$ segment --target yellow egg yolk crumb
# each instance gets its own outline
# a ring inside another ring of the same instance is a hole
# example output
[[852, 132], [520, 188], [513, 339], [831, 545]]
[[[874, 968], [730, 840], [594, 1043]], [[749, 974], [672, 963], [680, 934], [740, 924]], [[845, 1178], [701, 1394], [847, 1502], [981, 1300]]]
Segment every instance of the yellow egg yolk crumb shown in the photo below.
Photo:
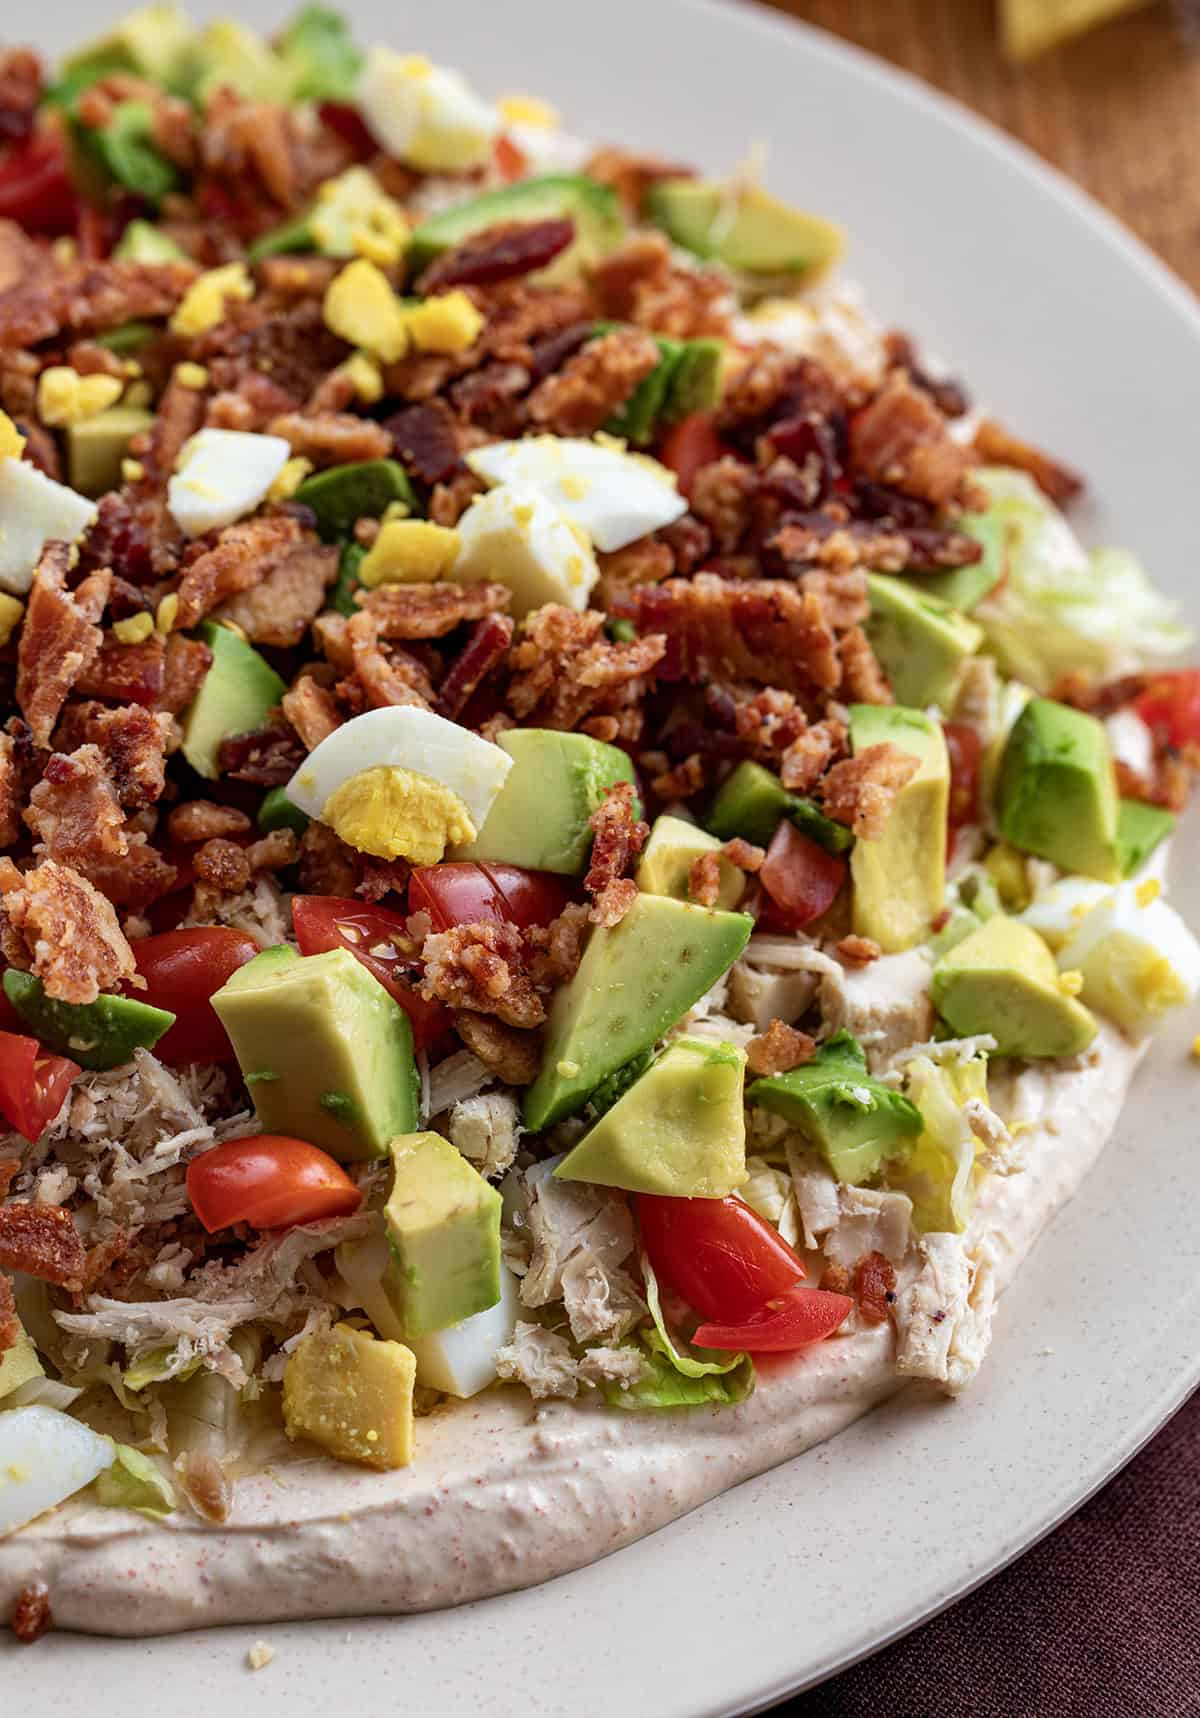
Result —
[[254, 296], [254, 286], [244, 264], [237, 262], [206, 272], [191, 284], [169, 322], [171, 332], [185, 336], [200, 335], [223, 321], [227, 301], [249, 301]]
[[375, 263], [359, 257], [342, 269], [327, 288], [324, 300], [324, 321], [333, 333], [387, 363], [397, 361], [408, 350], [409, 336], [405, 314], [385, 275]]
[[519, 94], [511, 94], [501, 98], [498, 104], [500, 115], [508, 124], [518, 124], [538, 129], [553, 130], [558, 127], [559, 119], [557, 112], [551, 105], [537, 97]]
[[144, 611], [114, 623], [112, 628], [113, 634], [120, 643], [128, 645], [141, 643], [148, 639], [155, 630], [155, 622], [150, 613]]
[[429, 298], [405, 311], [405, 322], [413, 342], [419, 350], [449, 355], [461, 353], [473, 345], [484, 325], [486, 319], [463, 290], [457, 290]]
[[118, 378], [102, 374], [82, 376], [69, 366], [54, 365], [43, 370], [38, 380], [37, 401], [39, 418], [48, 426], [58, 428], [82, 423], [114, 404], [123, 392], [124, 383]]
[[418, 583], [433, 582], [449, 571], [459, 550], [459, 536], [457, 530], [421, 520], [391, 519], [383, 524], [375, 541], [360, 565], [358, 575], [360, 583], [370, 589], [384, 583]]
[[269, 489], [267, 495], [267, 500], [274, 503], [280, 503], [290, 500], [304, 481], [312, 473], [313, 465], [311, 461], [301, 456], [296, 456], [286, 462]]
[[340, 373], [346, 377], [354, 388], [357, 398], [365, 404], [376, 404], [383, 396], [383, 379], [377, 364], [364, 353], [360, 352], [354, 354], [340, 366]]
[[390, 860], [403, 857], [420, 866], [440, 862], [447, 847], [475, 839], [477, 832], [464, 802], [446, 785], [426, 775], [394, 765], [379, 765], [354, 775], [338, 787], [325, 804], [321, 818], [343, 841], [360, 851]]
[[0, 458], [10, 457], [20, 460], [25, 446], [25, 437], [20, 433], [12, 419], [4, 412], [0, 410]]

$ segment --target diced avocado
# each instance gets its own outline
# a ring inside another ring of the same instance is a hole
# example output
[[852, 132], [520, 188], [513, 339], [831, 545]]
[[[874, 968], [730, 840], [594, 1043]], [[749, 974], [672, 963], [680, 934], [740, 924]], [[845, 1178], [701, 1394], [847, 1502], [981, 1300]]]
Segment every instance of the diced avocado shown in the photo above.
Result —
[[151, 1049], [175, 1021], [175, 1014], [125, 996], [101, 994], [91, 1003], [73, 1004], [48, 997], [40, 979], [11, 967], [3, 975], [3, 990], [18, 1014], [43, 1045], [90, 1070], [103, 1070], [128, 1063], [136, 1047]]
[[576, 241], [551, 265], [556, 275], [565, 272], [564, 258], [575, 272], [596, 261], [619, 244], [625, 229], [615, 191], [580, 174], [534, 176], [453, 205], [419, 223], [412, 235], [407, 256], [412, 272], [418, 274], [443, 252], [458, 245], [488, 226], [507, 221], [534, 222], [566, 217], [575, 221]]
[[301, 835], [310, 823], [309, 817], [289, 799], [284, 788], [278, 785], [266, 793], [258, 809], [256, 821], [258, 827], [264, 834], [282, 828], [291, 829]]
[[179, 7], [172, 3], [148, 4], [129, 12], [104, 36], [83, 46], [62, 63], [62, 74], [79, 88], [110, 72], [130, 72], [174, 88], [193, 33], [192, 27]]
[[747, 915], [710, 910], [663, 896], [639, 895], [618, 925], [593, 929], [575, 978], [557, 992], [550, 1010], [540, 1075], [526, 1095], [523, 1108], [525, 1126], [536, 1132], [582, 1108], [592, 1090], [624, 1064], [651, 1046], [709, 989], [743, 951], [753, 925]]
[[618, 1187], [629, 1191], [685, 1197], [722, 1198], [746, 1180], [743, 1087], [746, 1053], [732, 1044], [678, 1037], [618, 1101], [596, 1123], [555, 1169], [556, 1177]]
[[991, 513], [966, 513], [956, 523], [956, 528], [977, 539], [983, 546], [983, 557], [976, 562], [930, 574], [913, 575], [909, 581], [914, 588], [949, 603], [958, 611], [969, 612], [999, 583], [1006, 570], [1011, 532], [1010, 522]]
[[661, 815], [655, 820], [636, 872], [637, 887], [646, 894], [668, 896], [688, 901], [690, 872], [693, 861], [707, 853], [717, 853], [720, 878], [716, 905], [726, 910], [735, 907], [744, 889], [744, 874], [720, 853], [721, 841], [696, 825], [670, 815]]
[[997, 1054], [1028, 1057], [1060, 1057], [1074, 1055], [1085, 1049], [1095, 1036], [1097, 1025], [1091, 1013], [1061, 986], [1053, 955], [1035, 931], [1011, 918], [997, 914], [937, 961], [932, 976], [932, 997], [939, 1012], [958, 1036], [990, 1034], [997, 1040]]
[[18, 1323], [15, 1342], [0, 1352], [0, 1403], [23, 1385], [45, 1375], [35, 1346], [22, 1326]]
[[[164, 263], [189, 260], [185, 253], [175, 241], [152, 222], [140, 218], [130, 221], [113, 252], [113, 260], [143, 263]], [[126, 327], [134, 327], [139, 325], [127, 323]], [[111, 345], [111, 335], [107, 343]]]
[[884, 1161], [908, 1152], [922, 1129], [922, 1117], [914, 1104], [895, 1090], [868, 1076], [864, 1050], [848, 1032], [842, 1031], [827, 1041], [812, 1061], [786, 1073], [755, 1080], [748, 1089], [747, 1100], [783, 1117], [821, 1153], [837, 1180], [853, 1185], [877, 1175]]
[[240, 968], [212, 998], [212, 1004], [228, 1033], [265, 1130], [305, 1139], [345, 1162], [384, 1156], [393, 1137], [413, 1130], [418, 1116], [418, 1084], [409, 1018], [374, 976], [345, 947], [302, 958], [286, 945], [268, 949]]
[[400, 1342], [378, 1340], [368, 1331], [341, 1323], [303, 1338], [286, 1360], [283, 1383], [283, 1416], [288, 1437], [315, 1442], [337, 1460], [388, 1470], [408, 1465], [413, 1449], [413, 1398], [416, 1370], [415, 1356]]
[[842, 252], [844, 239], [840, 229], [820, 218], [788, 206], [756, 185], [739, 188], [731, 184], [689, 179], [667, 179], [654, 184], [647, 197], [648, 217], [663, 229], [674, 242], [701, 257], [717, 259], [731, 268], [758, 275], [811, 279], [832, 264]]
[[276, 52], [290, 75], [290, 100], [297, 102], [353, 102], [357, 78], [362, 65], [362, 56], [355, 44], [343, 14], [316, 4], [303, 7], [291, 19], [276, 39]]
[[[129, 321], [110, 331], [95, 336], [95, 343], [122, 357], [133, 356], [154, 338], [157, 331], [151, 324], [138, 321]], [[113, 257], [119, 259], [115, 250]]]
[[934, 703], [946, 709], [952, 700], [964, 661], [977, 652], [983, 640], [983, 630], [948, 603], [905, 581], [883, 574], [869, 573], [867, 579], [871, 608], [864, 628], [899, 704], [921, 708]]
[[416, 498], [404, 468], [393, 459], [380, 459], [356, 464], [346, 464], [329, 468], [307, 478], [295, 492], [293, 500], [312, 509], [323, 541], [334, 541], [349, 534], [360, 517], [379, 518], [387, 507], [397, 502], [416, 512]]
[[356, 541], [352, 540], [345, 543], [340, 552], [337, 578], [328, 595], [328, 605], [338, 613], [351, 617], [359, 611], [355, 597], [359, 586], [358, 573], [368, 549]]
[[494, 1305], [500, 1299], [500, 1196], [452, 1144], [434, 1132], [411, 1132], [392, 1140], [393, 1185], [384, 1209], [384, 1223], [393, 1259], [384, 1279], [385, 1291], [408, 1339], [452, 1326]]
[[997, 787], [997, 816], [1001, 835], [1015, 847], [1051, 861], [1063, 870], [1116, 882], [1122, 873], [1117, 841], [1119, 805], [1114, 769], [1105, 728], [1094, 716], [1048, 699], [1030, 699], [1013, 725], [1001, 762]]
[[668, 393], [662, 415], [666, 423], [673, 423], [695, 412], [712, 408], [719, 400], [725, 357], [725, 342], [713, 337], [696, 337], [685, 341], [677, 364], [671, 373]]
[[110, 179], [154, 207], [179, 184], [179, 175], [173, 163], [160, 153], [154, 142], [154, 116], [148, 102], [128, 100], [118, 104], [102, 128], [94, 129], [79, 124], [74, 128], [77, 142]]
[[292, 71], [258, 34], [239, 21], [227, 17], [213, 21], [195, 36], [184, 58], [184, 66], [179, 75], [187, 80], [191, 95], [201, 110], [211, 92], [227, 85], [248, 101], [272, 104], [287, 104], [291, 98]]
[[140, 408], [116, 405], [67, 428], [66, 435], [70, 484], [75, 490], [89, 497], [99, 496], [121, 484], [121, 465], [133, 437], [149, 429], [154, 421], [154, 413]]
[[620, 410], [605, 425], [606, 431], [638, 446], [652, 441], [660, 417], [664, 414], [675, 372], [682, 358], [684, 344], [665, 336], [655, 336], [661, 356], [658, 364], [639, 384]]
[[874, 939], [885, 953], [898, 952], [923, 940], [944, 904], [947, 817], [949, 793], [949, 760], [941, 726], [918, 710], [882, 705], [851, 705], [850, 736], [854, 755], [885, 742], [918, 759], [918, 773], [898, 792], [886, 825], [879, 838], [857, 841], [850, 859], [854, 932]]
[[1116, 842], [1122, 877], [1129, 877], [1135, 874], [1162, 842], [1173, 832], [1176, 822], [1175, 816], [1164, 808], [1141, 801], [1123, 798], [1119, 801]]
[[853, 833], [845, 826], [827, 818], [815, 803], [784, 788], [779, 778], [759, 763], [744, 761], [736, 766], [718, 790], [706, 819], [708, 829], [723, 841], [739, 836], [758, 845], [768, 845], [780, 821], [787, 816], [800, 831], [832, 853], [842, 853], [854, 844]]
[[634, 780], [632, 760], [618, 748], [585, 735], [538, 729], [516, 728], [500, 734], [496, 741], [514, 761], [475, 841], [454, 848], [453, 858], [496, 861], [573, 876], [583, 871], [593, 838], [588, 819], [601, 803], [606, 789], [615, 782]]
[[[723, 341], [711, 337], [682, 340], [663, 335], [654, 335], [661, 354], [660, 363], [640, 383], [620, 411], [605, 424], [606, 432], [636, 444], [648, 444], [662, 425], [673, 423], [693, 412], [712, 408], [719, 396], [725, 349]], [[599, 321], [595, 326], [597, 337], [623, 326], [619, 323]]]
[[200, 690], [183, 717], [183, 755], [196, 772], [207, 779], [217, 779], [220, 773], [218, 760], [221, 742], [231, 735], [248, 732], [259, 726], [269, 710], [279, 703], [287, 686], [258, 652], [231, 629], [206, 620], [200, 628], [200, 635], [213, 652], [213, 660]]

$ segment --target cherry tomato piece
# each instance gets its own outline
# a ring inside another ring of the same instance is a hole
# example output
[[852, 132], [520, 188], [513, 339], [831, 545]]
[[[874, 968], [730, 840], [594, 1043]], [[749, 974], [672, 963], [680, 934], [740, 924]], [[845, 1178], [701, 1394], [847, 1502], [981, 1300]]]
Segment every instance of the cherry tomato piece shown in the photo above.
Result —
[[58, 138], [51, 136], [34, 136], [25, 143], [11, 149], [0, 162], [0, 218], [14, 220], [29, 232], [51, 234], [72, 234], [76, 228], [78, 199], [70, 178], [64, 147]]
[[1187, 744], [1200, 742], [1200, 669], [1186, 669], [1155, 674], [1148, 686], [1133, 703], [1134, 710], [1160, 740], [1173, 747], [1180, 748]]
[[409, 881], [409, 909], [428, 912], [437, 930], [444, 930], [460, 924], [483, 922], [512, 923], [524, 927], [549, 924], [562, 910], [568, 898], [566, 885], [555, 875], [499, 863], [447, 862], [414, 870]]
[[707, 1323], [699, 1326], [693, 1336], [694, 1343], [701, 1347], [757, 1353], [790, 1351], [828, 1337], [844, 1322], [854, 1305], [852, 1297], [824, 1290], [796, 1287], [773, 1300], [754, 1318], [743, 1323], [729, 1324]]
[[155, 1047], [155, 1054], [168, 1065], [233, 1060], [234, 1050], [209, 1000], [237, 969], [256, 956], [260, 947], [247, 933], [228, 927], [196, 927], [172, 930], [137, 941], [133, 946], [139, 974], [146, 980], [146, 989], [127, 989], [137, 999], [174, 1012], [177, 1020]]
[[57, 1115], [72, 1081], [81, 1071], [79, 1065], [61, 1056], [44, 1053], [36, 1038], [5, 1031], [0, 1033], [0, 1113], [14, 1129], [31, 1142], [36, 1141], [44, 1129]]
[[257, 1229], [276, 1229], [353, 1213], [360, 1207], [362, 1195], [341, 1166], [327, 1153], [304, 1141], [279, 1135], [261, 1135], [224, 1142], [194, 1159], [187, 1168], [186, 1185], [194, 1211], [209, 1234], [242, 1221]]
[[831, 854], [784, 819], [779, 825], [769, 845], [759, 879], [774, 908], [770, 921], [779, 928], [800, 929], [822, 915], [833, 903], [846, 878], [846, 861], [839, 856]]
[[676, 474], [681, 494], [690, 498], [692, 484], [699, 469], [734, 451], [717, 434], [714, 416], [711, 412], [696, 412], [686, 417], [667, 431], [659, 446], [659, 460]]
[[706, 1320], [734, 1323], [751, 1319], [770, 1301], [797, 1286], [807, 1274], [802, 1260], [768, 1223], [737, 1195], [711, 1199], [638, 1194], [635, 1203], [645, 1251], [657, 1276]]
[[962, 724], [948, 723], [943, 726], [950, 766], [950, 783], [948, 821], [951, 830], [977, 821], [979, 812], [979, 796], [982, 743], [977, 730]]
[[339, 896], [298, 896], [293, 898], [293, 922], [301, 954], [310, 955], [345, 946], [379, 981], [410, 1018], [415, 1049], [426, 1050], [449, 1030], [453, 1015], [440, 1003], [423, 999], [418, 988], [420, 970], [413, 939], [407, 934], [404, 915]]
[[493, 152], [494, 162], [498, 175], [506, 184], [521, 179], [528, 171], [528, 160], [524, 153], [510, 138], [502, 134], [496, 138]]

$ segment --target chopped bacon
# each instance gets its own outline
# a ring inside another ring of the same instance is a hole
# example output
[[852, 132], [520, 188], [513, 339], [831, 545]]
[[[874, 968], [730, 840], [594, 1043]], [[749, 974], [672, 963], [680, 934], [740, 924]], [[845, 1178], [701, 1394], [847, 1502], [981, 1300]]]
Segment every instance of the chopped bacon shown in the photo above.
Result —
[[178, 590], [178, 606], [173, 625], [175, 630], [183, 631], [193, 626], [221, 602], [256, 583], [264, 562], [281, 558], [283, 552], [299, 544], [303, 538], [302, 526], [295, 520], [286, 516], [254, 519], [227, 527], [219, 533], [215, 546], [202, 552], [184, 571]]
[[[226, 305], [225, 320], [195, 341], [191, 356], [207, 368], [224, 410], [243, 408], [250, 413], [250, 427], [261, 430], [273, 417], [311, 402], [326, 376], [345, 357], [346, 346], [324, 325], [321, 296], [284, 305], [262, 293], [252, 302]], [[215, 399], [208, 410], [216, 410]]]
[[529, 1085], [536, 1079], [540, 1068], [542, 1048], [540, 1035], [536, 1031], [507, 1025], [493, 1016], [461, 1008], [454, 1017], [455, 1028], [463, 1042], [496, 1077], [509, 1085], [518, 1086]]
[[861, 1257], [854, 1266], [853, 1291], [861, 1315], [870, 1323], [880, 1324], [886, 1321], [895, 1298], [896, 1274], [891, 1262], [880, 1252], [874, 1251]]
[[850, 933], [836, 944], [836, 953], [845, 964], [856, 966], [865, 966], [880, 958], [882, 951], [879, 944], [872, 938]]
[[697, 752], [689, 755], [672, 768], [656, 773], [651, 783], [652, 789], [659, 799], [668, 802], [678, 799], [688, 799], [703, 789], [708, 779], [703, 755]]
[[[17, 1314], [11, 1279], [0, 1271], [0, 1358], [8, 1350], [15, 1346], [20, 1336], [22, 1328]], [[19, 1164], [18, 1160], [6, 1159], [0, 1161], [17, 1169]], [[1, 1199], [8, 1185], [6, 1180], [0, 1194]]]
[[468, 641], [442, 681], [435, 707], [438, 713], [451, 719], [457, 719], [481, 683], [503, 659], [512, 641], [515, 623], [506, 615], [491, 613], [477, 621]]
[[985, 463], [1015, 467], [1026, 472], [1049, 499], [1062, 508], [1075, 499], [1084, 491], [1084, 479], [1067, 467], [1062, 465], [1040, 450], [1020, 440], [992, 419], [985, 419], [978, 426], [972, 444], [973, 451]]
[[893, 702], [891, 687], [867, 635], [861, 626], [853, 625], [842, 634], [838, 642], [838, 656], [841, 669], [840, 694], [843, 702], [885, 704]]
[[286, 546], [280, 555], [268, 555], [261, 564], [256, 582], [221, 606], [217, 617], [234, 622], [253, 643], [288, 648], [300, 645], [308, 626], [323, 607], [326, 590], [337, 576], [338, 548], [306, 542]]
[[859, 567], [886, 572], [923, 572], [974, 564], [982, 558], [982, 543], [964, 533], [930, 527], [897, 530], [885, 520], [836, 519], [826, 512], [788, 515], [766, 545], [768, 564], [792, 572], [820, 566], [837, 572]]
[[460, 584], [445, 582], [428, 584], [384, 584], [370, 593], [360, 605], [376, 622], [379, 636], [387, 640], [421, 640], [444, 636], [466, 621], [477, 621], [490, 614], [508, 609], [513, 594], [506, 585], [495, 583]]
[[283, 714], [295, 730], [304, 746], [311, 751], [341, 725], [342, 718], [332, 693], [310, 673], [302, 673], [284, 695], [281, 702]]
[[279, 712], [272, 712], [257, 729], [246, 733], [228, 736], [221, 742], [218, 758], [221, 774], [261, 787], [284, 786], [305, 759], [305, 749], [291, 725]]
[[524, 365], [496, 359], [455, 382], [450, 389], [450, 398], [460, 417], [494, 435], [505, 437], [519, 436], [525, 426], [527, 415], [523, 396], [530, 387], [531, 373]]
[[818, 1284], [819, 1288], [826, 1291], [842, 1294], [849, 1294], [852, 1285], [850, 1272], [842, 1265], [832, 1263], [825, 1266]]
[[35, 573], [19, 641], [16, 698], [38, 746], [46, 746], [67, 696], [99, 651], [102, 636], [98, 622], [105, 608], [113, 578], [108, 570], [94, 572], [72, 592], [65, 587], [71, 552], [66, 543], [48, 543]]
[[540, 383], [527, 400], [530, 421], [561, 436], [588, 436], [604, 426], [630, 398], [638, 386], [657, 366], [662, 358], [656, 340], [636, 328], [617, 329], [588, 343], [559, 370]]
[[9, 963], [42, 978], [48, 996], [68, 1002], [89, 1003], [103, 990], [113, 990], [137, 972], [133, 953], [119, 925], [112, 906], [91, 883], [68, 867], [47, 859], [23, 875], [9, 859], [0, 859], [0, 950]]
[[244, 849], [234, 841], [218, 837], [206, 840], [193, 857], [194, 872], [198, 881], [221, 893], [236, 894], [245, 889], [251, 877], [251, 867]]
[[788, 746], [781, 759], [780, 772], [783, 785], [793, 792], [807, 794], [828, 767], [845, 753], [847, 738], [846, 726], [838, 719], [830, 719], [810, 726]]
[[15, 1601], [11, 1619], [11, 1628], [18, 1642], [25, 1645], [32, 1644], [53, 1626], [53, 1617], [47, 1584], [41, 1581], [34, 1581], [25, 1585], [19, 1592]]
[[317, 414], [288, 413], [274, 419], [268, 424], [268, 432], [287, 441], [294, 455], [303, 457], [320, 467], [374, 460], [389, 457], [393, 439], [382, 426], [371, 420], [345, 413], [326, 412]]
[[618, 249], [598, 263], [592, 271], [592, 287], [604, 315], [678, 338], [727, 334], [732, 296], [726, 277], [718, 270], [674, 264], [668, 242], [660, 233], [642, 232], [629, 237]]
[[755, 345], [740, 372], [736, 374], [724, 391], [716, 423], [721, 433], [745, 448], [753, 448], [759, 437], [777, 425], [794, 424], [797, 420], [818, 423], [834, 417], [842, 408], [842, 396], [833, 375], [814, 358], [796, 355], [764, 341]]
[[103, 753], [97, 744], [85, 744], [69, 755], [55, 753], [49, 759], [40, 782], [32, 790], [25, 820], [38, 839], [37, 855], [77, 872], [117, 905], [140, 907], [162, 896], [171, 888], [177, 872], [148, 842], [145, 833], [131, 829], [123, 811]]
[[849, 454], [854, 471], [939, 507], [958, 496], [973, 460], [970, 452], [950, 436], [946, 419], [924, 392], [914, 386], [904, 371], [893, 371], [871, 403], [851, 418], [849, 430]]
[[[22, 832], [21, 815], [29, 782], [32, 746], [29, 739], [10, 732], [0, 732], [0, 847], [11, 847], [17, 842]], [[18, 724], [29, 736], [25, 723]]]
[[635, 589], [639, 585], [659, 583], [670, 575], [675, 568], [675, 558], [669, 545], [651, 536], [644, 536], [618, 550], [597, 555], [601, 578], [597, 587], [598, 598], [605, 607], [609, 607], [617, 596]]
[[425, 969], [420, 993], [428, 1000], [439, 1000], [453, 1008], [495, 1015], [510, 1026], [528, 1029], [542, 1024], [546, 1012], [526, 969], [527, 951], [519, 929], [512, 924], [478, 923], [462, 925], [426, 936], [421, 950]]
[[0, 1202], [5, 1198], [12, 1183], [21, 1170], [21, 1159], [12, 1157], [0, 1157]]
[[533, 222], [515, 221], [496, 223], [473, 234], [457, 247], [443, 254], [428, 267], [417, 282], [417, 290], [423, 296], [439, 293], [451, 287], [491, 285], [528, 274], [547, 265], [574, 241], [575, 223], [564, 217]]
[[784, 1073], [811, 1061], [816, 1053], [816, 1042], [811, 1036], [774, 1017], [765, 1031], [751, 1038], [746, 1047], [748, 1070], [759, 1076], [769, 1076]]
[[692, 169], [656, 157], [633, 154], [612, 146], [605, 146], [596, 151], [585, 164], [582, 171], [588, 177], [615, 190], [629, 219], [635, 222], [645, 211], [645, 202], [649, 190], [661, 180], [693, 177]]
[[200, 690], [213, 659], [211, 649], [201, 641], [188, 638], [173, 632], [166, 640], [163, 685], [156, 702], [158, 708], [176, 716], [186, 709]]
[[455, 473], [460, 464], [458, 435], [453, 416], [444, 401], [436, 400], [407, 408], [387, 419], [384, 426], [390, 436], [395, 455], [417, 481], [430, 486], [447, 482]]
[[557, 604], [546, 604], [528, 616], [508, 659], [513, 675], [508, 692], [508, 703], [513, 714], [526, 723], [563, 730], [575, 729], [588, 716], [598, 713], [618, 716], [624, 737], [636, 739], [642, 728], [641, 705], [653, 670], [665, 653], [666, 639], [653, 633], [626, 643], [609, 643], [604, 636], [605, 615], [592, 609], [581, 614]]
[[742, 838], [736, 837], [723, 843], [721, 850], [731, 863], [748, 874], [756, 874], [761, 869], [766, 857], [765, 849]]
[[396, 644], [386, 651], [381, 647], [379, 616], [365, 607], [349, 620], [346, 631], [352, 659], [354, 676], [372, 708], [412, 705], [422, 708], [431, 708], [434, 697], [433, 686], [425, 669], [415, 656]]
[[[155, 635], [140, 643], [124, 644], [110, 632], [105, 632], [94, 660], [80, 673], [73, 690], [83, 697], [109, 699], [149, 706], [162, 705], [166, 674], [167, 649], [161, 636]], [[181, 640], [210, 655], [206, 647], [197, 641]]]
[[14, 1203], [0, 1206], [0, 1269], [10, 1272], [19, 1271], [73, 1292], [81, 1290], [86, 1257], [85, 1249], [69, 1212], [60, 1206]]
[[166, 822], [170, 841], [183, 844], [208, 841], [218, 837], [226, 837], [248, 832], [252, 826], [249, 817], [240, 809], [203, 799], [195, 799], [183, 803], [172, 810]]
[[631, 892], [624, 884], [632, 864], [644, 845], [649, 832], [649, 825], [635, 816], [635, 789], [630, 781], [620, 781], [608, 787], [601, 802], [588, 819], [594, 838], [588, 870], [584, 878], [584, 891], [594, 898], [590, 916], [593, 922], [610, 926], [618, 922], [629, 909], [636, 895], [636, 885]]
[[841, 760], [831, 768], [818, 785], [818, 792], [828, 816], [851, 827], [857, 837], [874, 840], [883, 833], [898, 794], [917, 772], [919, 765], [916, 759], [888, 742], [869, 747], [857, 756]]
[[707, 908], [716, 907], [719, 896], [721, 879], [720, 856], [715, 849], [697, 855], [689, 867], [687, 891], [688, 899]]
[[428, 512], [431, 522], [453, 529], [476, 496], [484, 491], [484, 484], [474, 473], [464, 467], [447, 482], [434, 484], [429, 497]]
[[965, 415], [971, 406], [965, 390], [954, 378], [932, 376], [922, 366], [916, 345], [911, 337], [898, 330], [890, 330], [884, 337], [883, 343], [890, 367], [906, 369], [913, 383], [929, 395], [946, 418], [957, 418]]
[[23, 282], [0, 294], [0, 347], [27, 349], [67, 331], [78, 334], [100, 333], [130, 321], [153, 319], [171, 314], [197, 273], [190, 263], [141, 264], [128, 262], [81, 262], [30, 282]]
[[351, 849], [329, 826], [313, 821], [305, 830], [299, 842], [299, 885], [303, 893], [349, 897], [355, 893], [360, 879], [360, 866], [364, 856]]
[[530, 970], [539, 987], [552, 989], [569, 981], [578, 969], [589, 927], [589, 909], [583, 903], [569, 902], [561, 914], [546, 927], [529, 927], [526, 932], [526, 941], [533, 951]]
[[0, 138], [10, 142], [20, 141], [28, 137], [33, 127], [34, 116], [43, 93], [43, 78], [41, 62], [31, 48], [13, 47], [0, 51]]
[[169, 715], [152, 712], [135, 703], [113, 709], [93, 700], [68, 704], [56, 733], [55, 744], [59, 752], [69, 752], [85, 745], [98, 745], [121, 805], [131, 810], [145, 808], [160, 799], [165, 785], [165, 758], [172, 724]]

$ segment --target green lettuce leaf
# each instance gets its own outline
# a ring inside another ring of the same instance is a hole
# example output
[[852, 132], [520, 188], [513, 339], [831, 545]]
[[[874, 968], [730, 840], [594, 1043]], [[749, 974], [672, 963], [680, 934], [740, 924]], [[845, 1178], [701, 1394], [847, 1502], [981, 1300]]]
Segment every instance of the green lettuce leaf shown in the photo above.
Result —
[[279, 37], [275, 48], [292, 75], [292, 100], [352, 102], [363, 58], [354, 43], [346, 20], [341, 14], [323, 6], [314, 4], [305, 7], [292, 18]]
[[970, 1098], [987, 1102], [986, 1055], [977, 1055], [964, 1062], [954, 1055], [941, 1062], [928, 1055], [914, 1058], [908, 1065], [905, 1091], [921, 1112], [924, 1127], [908, 1157], [891, 1167], [888, 1178], [891, 1188], [906, 1193], [913, 1201], [913, 1223], [923, 1232], [963, 1232], [973, 1207], [978, 1178], [975, 1169], [978, 1143], [962, 1108]]
[[132, 1509], [154, 1521], [162, 1521], [177, 1508], [174, 1487], [152, 1459], [132, 1446], [116, 1443], [113, 1465], [94, 1481], [94, 1496], [102, 1506]]
[[615, 1383], [602, 1386], [608, 1404], [632, 1410], [686, 1407], [706, 1404], [731, 1405], [746, 1399], [755, 1386], [755, 1369], [750, 1355], [697, 1348], [671, 1335], [663, 1313], [656, 1276], [647, 1259], [643, 1258], [646, 1298], [655, 1328], [638, 1332], [644, 1367], [641, 1380], [627, 1388]]

